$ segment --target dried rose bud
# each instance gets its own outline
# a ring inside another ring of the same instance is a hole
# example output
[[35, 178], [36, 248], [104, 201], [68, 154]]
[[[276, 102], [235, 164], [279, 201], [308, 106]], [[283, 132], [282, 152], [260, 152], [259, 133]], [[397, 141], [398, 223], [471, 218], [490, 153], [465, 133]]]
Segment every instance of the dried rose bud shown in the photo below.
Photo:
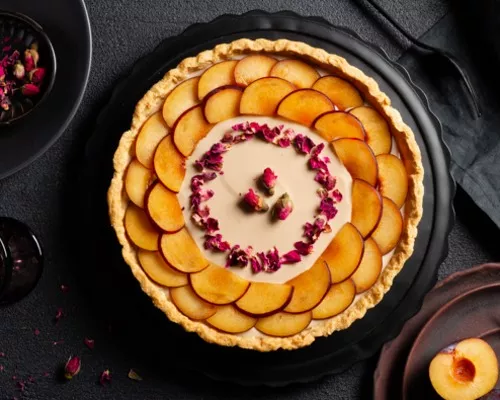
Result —
[[35, 68], [35, 63], [30, 49], [26, 49], [24, 53], [24, 63], [26, 71], [29, 72]]
[[100, 384], [104, 386], [106, 383], [110, 383], [111, 381], [111, 374], [109, 369], [107, 369], [102, 372], [99, 380]]
[[29, 83], [22, 85], [22, 94], [26, 96], [34, 96], [38, 94], [39, 94], [40, 90], [39, 87], [33, 84]]
[[245, 194], [244, 199], [245, 203], [251, 208], [255, 211], [259, 211], [263, 212], [268, 211], [269, 207], [260, 196], [253, 191], [253, 189], [249, 189], [249, 191]]
[[66, 379], [70, 380], [80, 372], [81, 365], [81, 361], [79, 357], [73, 356], [75, 357], [70, 357], [65, 366], [64, 372], [65, 371], [64, 375]]
[[274, 187], [275, 187], [278, 176], [274, 174], [273, 170], [269, 168], [265, 168], [265, 169], [262, 176], [261, 177], [261, 182], [262, 184], [266, 189], [270, 195], [274, 195]]
[[25, 75], [25, 69], [22, 63], [18, 61], [19, 62], [16, 62], [13, 68], [13, 73], [16, 78], [20, 80], [24, 79]]
[[94, 348], [95, 342], [93, 339], [85, 338], [84, 339], [84, 344], [91, 350], [95, 349]]
[[4, 96], [0, 100], [0, 106], [3, 110], [8, 111], [10, 108], [11, 103], [9, 99], [9, 98]]
[[33, 83], [37, 84], [41, 83], [44, 77], [46, 72], [45, 68], [36, 68], [29, 72], [29, 80]]
[[291, 199], [287, 193], [285, 193], [278, 199], [273, 208], [273, 216], [278, 219], [281, 220], [285, 220], [290, 214], [293, 210], [293, 203]]

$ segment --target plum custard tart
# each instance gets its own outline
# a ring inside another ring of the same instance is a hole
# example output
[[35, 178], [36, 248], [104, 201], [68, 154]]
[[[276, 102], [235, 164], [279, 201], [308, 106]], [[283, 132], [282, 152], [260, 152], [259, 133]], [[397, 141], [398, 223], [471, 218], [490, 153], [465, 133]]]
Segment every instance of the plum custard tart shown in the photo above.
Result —
[[114, 157], [114, 174], [108, 194], [109, 213], [126, 261], [142, 289], [170, 319], [209, 342], [257, 350], [296, 349], [310, 344], [317, 338], [347, 328], [381, 300], [412, 253], [422, 212], [423, 172], [420, 152], [413, 134], [375, 81], [340, 57], [301, 42], [240, 39], [186, 59], [150, 89], [137, 104], [130, 129], [123, 134]]

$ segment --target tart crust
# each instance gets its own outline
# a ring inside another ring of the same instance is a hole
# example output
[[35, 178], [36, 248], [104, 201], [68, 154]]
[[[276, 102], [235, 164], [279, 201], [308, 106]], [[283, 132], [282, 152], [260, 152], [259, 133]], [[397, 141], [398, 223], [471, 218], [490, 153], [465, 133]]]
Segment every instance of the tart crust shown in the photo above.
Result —
[[[122, 255], [144, 292], [151, 297], [155, 305], [167, 315], [170, 320], [183, 326], [187, 331], [195, 332], [206, 341], [226, 346], [234, 346], [261, 351], [270, 351], [280, 349], [292, 350], [311, 344], [316, 337], [327, 336], [336, 331], [348, 328], [354, 321], [363, 317], [367, 311], [381, 301], [384, 295], [391, 287], [394, 279], [412, 253], [417, 232], [417, 226], [423, 213], [423, 170], [420, 151], [410, 127], [404, 123], [399, 112], [391, 106], [390, 99], [380, 90], [376, 81], [348, 63], [344, 58], [330, 54], [321, 49], [312, 47], [304, 43], [282, 39], [277, 41], [240, 39], [231, 43], [217, 45], [214, 49], [201, 52], [195, 57], [186, 58], [175, 68], [167, 72], [163, 79], [154, 85], [137, 104], [132, 120], [131, 129], [124, 133], [114, 156], [114, 175], [108, 193], [108, 200], [110, 219], [122, 248]], [[139, 264], [137, 251], [127, 236], [124, 224], [124, 217], [128, 202], [124, 187], [124, 177], [127, 167], [135, 155], [134, 143], [140, 129], [149, 116], [161, 109], [167, 95], [177, 84], [187, 79], [191, 74], [204, 69], [213, 64], [235, 56], [253, 52], [259, 52], [292, 56], [304, 59], [349, 81], [361, 91], [370, 104], [388, 120], [392, 131], [408, 173], [409, 185], [404, 215], [404, 230], [392, 257], [382, 272], [377, 283], [366, 292], [361, 294], [357, 301], [341, 314], [330, 319], [314, 323], [299, 333], [289, 337], [280, 338], [260, 335], [253, 337], [223, 333], [202, 322], [193, 321], [182, 314], [169, 299], [168, 291], [153, 282], [146, 274]]]

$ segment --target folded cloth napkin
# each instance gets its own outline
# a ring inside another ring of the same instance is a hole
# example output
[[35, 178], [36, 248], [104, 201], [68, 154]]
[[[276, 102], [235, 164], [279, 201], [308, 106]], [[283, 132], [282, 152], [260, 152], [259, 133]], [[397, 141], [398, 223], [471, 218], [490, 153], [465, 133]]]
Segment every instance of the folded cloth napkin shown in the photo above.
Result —
[[458, 184], [464, 189], [478, 206], [500, 227], [500, 0], [461, 0], [454, 3], [451, 11], [424, 35], [419, 39], [432, 46], [446, 50], [458, 58], [467, 71], [478, 96], [482, 110], [482, 117], [475, 118], [469, 101], [462, 83], [452, 69], [438, 63], [436, 57], [422, 57], [411, 49], [403, 54], [398, 62], [406, 67], [415, 83], [422, 88], [428, 98], [431, 108], [441, 121], [445, 140], [451, 151], [452, 159], [451, 171]]

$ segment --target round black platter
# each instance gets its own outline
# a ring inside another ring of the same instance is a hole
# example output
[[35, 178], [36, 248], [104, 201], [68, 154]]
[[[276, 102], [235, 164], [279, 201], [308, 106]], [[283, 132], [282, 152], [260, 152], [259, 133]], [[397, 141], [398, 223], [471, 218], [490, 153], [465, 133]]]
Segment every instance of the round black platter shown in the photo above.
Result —
[[0, 0], [0, 10], [22, 13], [39, 23], [49, 37], [53, 45], [57, 60], [57, 72], [54, 84], [44, 101], [31, 112], [18, 121], [7, 126], [0, 127], [0, 179], [4, 178], [29, 165], [50, 148], [63, 133], [75, 114], [82, 99], [87, 84], [90, 68], [92, 49], [92, 41], [89, 21], [86, 8], [83, 0], [52, 0], [48, 1], [30, 0]]
[[[176, 371], [194, 370], [219, 380], [225, 380], [247, 385], [281, 385], [312, 380], [328, 374], [336, 373], [376, 353], [384, 342], [394, 337], [407, 319], [418, 311], [424, 295], [435, 282], [437, 268], [447, 253], [447, 239], [454, 217], [452, 206], [454, 184], [449, 173], [449, 154], [442, 140], [439, 122], [429, 109], [424, 94], [412, 84], [406, 72], [388, 59], [383, 52], [367, 44], [350, 32], [336, 28], [319, 18], [305, 18], [289, 12], [270, 14], [259, 10], [240, 15], [226, 15], [206, 24], [195, 24], [179, 36], [163, 41], [155, 51], [138, 62], [127, 77], [117, 85], [108, 104], [102, 111], [86, 150], [80, 198], [82, 209], [82, 251], [85, 271], [82, 276], [92, 292], [91, 300], [99, 311], [106, 304], [103, 318], [113, 318], [117, 340], [128, 354], [132, 354], [158, 373], [170, 374]], [[414, 131], [422, 153], [425, 172], [424, 216], [420, 224], [414, 252], [383, 301], [347, 330], [334, 333], [327, 338], [318, 338], [311, 346], [294, 351], [280, 351], [265, 353], [208, 344], [169, 321], [141, 291], [121, 257], [118, 244], [107, 217], [106, 193], [112, 174], [112, 157], [122, 133], [128, 129], [135, 104], [153, 84], [160, 80], [165, 72], [174, 67], [185, 57], [192, 56], [219, 43], [229, 42], [242, 37], [298, 40], [340, 55], [375, 79]]]

